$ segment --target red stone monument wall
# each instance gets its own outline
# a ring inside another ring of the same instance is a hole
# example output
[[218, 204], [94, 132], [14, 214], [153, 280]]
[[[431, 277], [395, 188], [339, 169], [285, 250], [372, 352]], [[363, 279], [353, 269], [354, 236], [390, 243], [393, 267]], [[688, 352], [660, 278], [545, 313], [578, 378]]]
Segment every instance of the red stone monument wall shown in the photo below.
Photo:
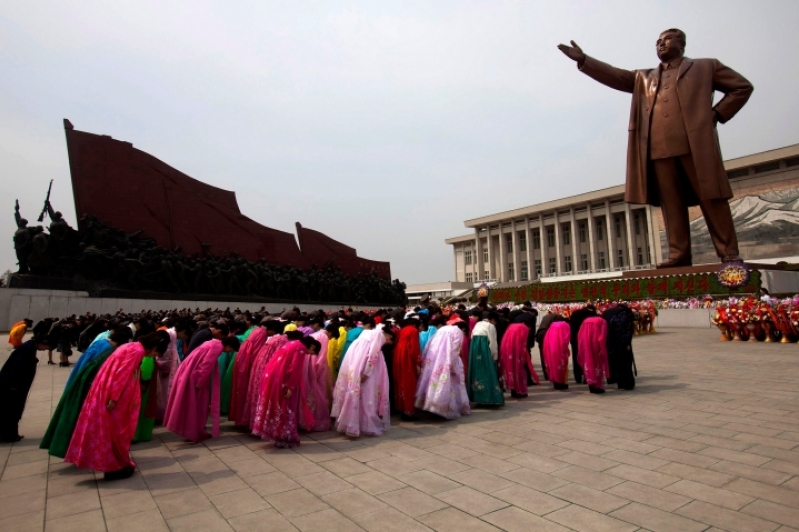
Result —
[[264, 258], [269, 263], [306, 269], [314, 265], [322, 267], [331, 261], [348, 274], [368, 273], [373, 267], [381, 277], [390, 278], [390, 263], [373, 261], [358, 257], [355, 249], [334, 240], [319, 232], [297, 226], [300, 247], [292, 234], [263, 226], [240, 213], [234, 192], [220, 189], [201, 182], [173, 168], [149, 154], [133, 147], [132, 143], [115, 140], [108, 136], [76, 131], [66, 118], [64, 122], [77, 217], [92, 215], [109, 225], [130, 233], [145, 229], [143, 236], [154, 238], [160, 246], [170, 248], [181, 247], [184, 254], [190, 255], [208, 252], [219, 256], [235, 252], [254, 262]]

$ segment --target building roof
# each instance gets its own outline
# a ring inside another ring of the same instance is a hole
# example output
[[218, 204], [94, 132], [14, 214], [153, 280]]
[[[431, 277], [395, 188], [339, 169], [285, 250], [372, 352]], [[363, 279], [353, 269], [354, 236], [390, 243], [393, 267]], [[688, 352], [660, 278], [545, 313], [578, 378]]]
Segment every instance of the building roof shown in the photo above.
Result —
[[501, 212], [478, 218], [467, 220], [463, 223], [467, 227], [475, 227], [495, 223], [500, 221], [518, 217], [523, 217], [544, 212], [550, 212], [562, 208], [568, 207], [577, 203], [586, 203], [605, 200], [615, 196], [624, 195], [625, 185], [618, 185], [616, 186], [597, 190], [529, 206], [513, 210]]
[[[600, 201], [624, 194], [625, 184], [615, 186], [549, 201], [520, 208], [471, 219], [465, 221], [464, 226], [471, 228], [487, 225], [519, 217], [525, 217], [545, 212], [549, 212], [568, 207], [578, 203], [587, 203]], [[795, 144], [784, 147], [757, 153], [725, 161], [724, 166], [727, 171], [760, 164], [766, 162], [799, 156], [799, 144]], [[475, 239], [473, 235], [465, 235], [458, 237], [454, 237], [446, 240], [447, 245]]]
[[767, 162], [799, 156], [799, 144], [795, 144], [779, 148], [724, 161], [724, 166], [727, 171], [760, 164]]

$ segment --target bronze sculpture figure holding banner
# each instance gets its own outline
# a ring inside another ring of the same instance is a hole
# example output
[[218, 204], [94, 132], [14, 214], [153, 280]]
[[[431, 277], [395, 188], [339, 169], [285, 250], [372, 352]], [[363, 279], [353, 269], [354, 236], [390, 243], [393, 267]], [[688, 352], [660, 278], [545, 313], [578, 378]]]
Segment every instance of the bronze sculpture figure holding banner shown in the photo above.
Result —
[[[660, 206], [664, 221], [669, 245], [669, 258], [657, 268], [692, 266], [688, 206], [700, 205], [717, 253], [722, 262], [739, 260], [738, 243], [728, 201], [733, 195], [722, 161], [716, 126], [727, 122], [745, 105], [753, 90], [751, 83], [742, 76], [715, 59], [690, 59], [684, 56], [686, 36], [680, 29], [670, 29], [661, 33], [656, 43], [656, 51], [661, 62], [656, 68], [636, 70], [619, 69], [590, 57], [572, 40], [570, 46], [561, 44], [557, 47], [578, 65], [579, 70], [603, 84], [615, 89], [633, 94], [629, 127], [625, 200], [630, 203]], [[724, 92], [724, 97], [713, 106], [714, 91]]]

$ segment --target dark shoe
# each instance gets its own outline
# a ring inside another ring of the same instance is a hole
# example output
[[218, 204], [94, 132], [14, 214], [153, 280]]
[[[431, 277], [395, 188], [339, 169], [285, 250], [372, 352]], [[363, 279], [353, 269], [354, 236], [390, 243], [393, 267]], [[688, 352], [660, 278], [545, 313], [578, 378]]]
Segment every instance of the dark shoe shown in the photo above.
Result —
[[554, 389], [559, 390], [567, 390], [569, 389], [569, 385], [565, 383], [553, 383], [553, 385]]
[[688, 258], [674, 259], [669, 259], [661, 263], [656, 266], [657, 269], [663, 269], [681, 267], [687, 267], [692, 266], [692, 260], [689, 256]]
[[740, 256], [734, 255], [729, 255], [722, 258], [722, 263], [733, 262], [742, 262], [743, 260]]
[[606, 391], [602, 388], [600, 388], [594, 387], [589, 385], [589, 389], [590, 393], [595, 394], [604, 394], [605, 392]]
[[55, 362], [49, 361], [46, 363], [49, 365], [55, 365]]
[[104, 474], [104, 480], [109, 481], [126, 479], [131, 477], [135, 473], [135, 468], [129, 466], [120, 470], [109, 472]]
[[69, 362], [60, 362], [59, 365], [61, 367], [68, 367], [72, 364]]
[[0, 442], [7, 443], [13, 443], [18, 442], [24, 438], [25, 437], [21, 435], [18, 435], [7, 438], [4, 438], [0, 439]]
[[512, 390], [511, 395], [513, 398], [524, 398], [528, 397], [528, 394], [521, 394], [514, 391], [513, 392]]
[[413, 421], [417, 421], [418, 419], [416, 416], [404, 413], [402, 413], [400, 417], [402, 421], [409, 421], [407, 422]]

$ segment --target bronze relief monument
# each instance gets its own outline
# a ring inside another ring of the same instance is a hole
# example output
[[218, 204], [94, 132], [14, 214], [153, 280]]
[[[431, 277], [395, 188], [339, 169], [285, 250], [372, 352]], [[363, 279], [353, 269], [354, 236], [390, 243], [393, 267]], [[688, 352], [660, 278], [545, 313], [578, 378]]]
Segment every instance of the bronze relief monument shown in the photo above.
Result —
[[[716, 126], [727, 122], [745, 105], [753, 90], [752, 84], [744, 77], [715, 59], [691, 59], [684, 56], [686, 41], [685, 33], [678, 29], [669, 29], [660, 34], [656, 42], [656, 51], [661, 63], [655, 68], [635, 70], [620, 69], [586, 55], [576, 43], [557, 46], [565, 55], [576, 62], [579, 70], [602, 84], [633, 95], [629, 124], [625, 202], [661, 207], [669, 246], [669, 256], [658, 268], [692, 266], [688, 207], [698, 205], [703, 213], [716, 253], [722, 262], [739, 261], [738, 241], [728, 201], [733, 195], [722, 161]], [[714, 91], [724, 93], [723, 98], [713, 106]]]

